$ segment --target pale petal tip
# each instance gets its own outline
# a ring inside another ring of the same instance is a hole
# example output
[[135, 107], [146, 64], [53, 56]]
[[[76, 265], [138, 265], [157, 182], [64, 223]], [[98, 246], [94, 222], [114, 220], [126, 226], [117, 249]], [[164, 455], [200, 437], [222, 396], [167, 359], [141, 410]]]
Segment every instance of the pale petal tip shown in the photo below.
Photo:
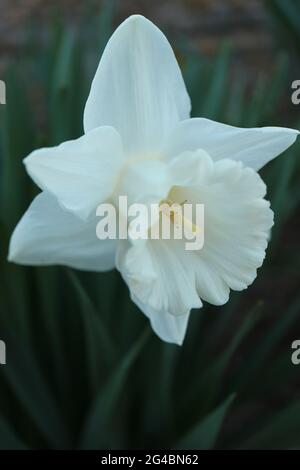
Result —
[[126, 21], [130, 22], [145, 21], [143, 20], [149, 21], [142, 15], [138, 14], [134, 14], [130, 16], [129, 16]]
[[17, 225], [14, 230], [11, 236], [8, 249], [7, 258], [7, 262], [22, 265], [26, 265], [30, 264], [26, 259], [26, 247], [24, 244], [21, 236], [19, 230], [21, 220]]
[[184, 341], [184, 337], [180, 338], [178, 338], [174, 339], [174, 343], [170, 343], [172, 344], [176, 344], [175, 345], [180, 347], [181, 346], [182, 346]]
[[18, 241], [18, 237], [16, 236], [18, 231], [18, 225], [17, 225], [12, 234], [10, 240], [8, 249], [7, 260], [9, 262], [17, 263], [19, 262], [18, 257], [19, 259], [20, 252], [22, 249], [19, 242]]
[[162, 33], [156, 25], [150, 20], [144, 16], [140, 14], [133, 14], [126, 19], [120, 24], [119, 28], [123, 28], [125, 26], [136, 28], [140, 26], [148, 26], [160, 31], [160, 33]]
[[18, 255], [17, 250], [13, 246], [11, 242], [10, 244], [7, 256], [7, 261], [10, 262], [16, 263], [17, 261]]
[[289, 133], [290, 131], [290, 133], [295, 135], [295, 138], [297, 138], [297, 137], [300, 133], [300, 131], [298, 129], [290, 128], [285, 128]]

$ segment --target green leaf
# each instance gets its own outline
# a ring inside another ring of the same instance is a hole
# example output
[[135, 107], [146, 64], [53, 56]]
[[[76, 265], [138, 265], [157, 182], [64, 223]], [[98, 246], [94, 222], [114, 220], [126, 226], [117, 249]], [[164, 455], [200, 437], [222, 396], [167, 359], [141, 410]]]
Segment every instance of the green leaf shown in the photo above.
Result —
[[117, 414], [117, 405], [122, 392], [124, 389], [128, 374], [133, 364], [141, 350], [145, 344], [149, 336], [150, 331], [147, 327], [147, 329], [131, 348], [114, 371], [100, 392], [94, 403], [86, 421], [80, 442], [80, 448], [87, 449], [99, 449], [100, 445], [104, 449], [107, 445], [111, 446], [109, 439], [109, 432], [108, 427], [112, 420], [113, 416]]
[[55, 59], [53, 71], [53, 79], [51, 84], [50, 97], [50, 123], [52, 127], [52, 143], [56, 145], [64, 141], [74, 137], [73, 120], [74, 116], [73, 112], [78, 93], [73, 86], [75, 78], [75, 56], [76, 52], [74, 32], [67, 28], [62, 35]]
[[0, 450], [26, 450], [27, 446], [19, 439], [15, 433], [2, 417], [0, 417]]
[[197, 395], [201, 392], [203, 396], [201, 407], [206, 412], [213, 404], [220, 390], [220, 383], [224, 376], [226, 368], [228, 365], [233, 355], [243, 340], [252, 329], [261, 316], [263, 306], [263, 302], [258, 302], [248, 313], [243, 323], [238, 328], [236, 333], [231, 340], [227, 348], [217, 353], [217, 358], [213, 361], [208, 361], [207, 366], [202, 373], [198, 383], [195, 384], [194, 390], [192, 396], [187, 401], [190, 406], [190, 401], [192, 398], [195, 407], [199, 399]]
[[276, 63], [275, 71], [272, 77], [272, 80], [268, 87], [266, 96], [264, 109], [264, 113], [266, 117], [272, 119], [274, 111], [274, 109], [277, 105], [281, 96], [286, 89], [286, 86], [289, 68], [290, 62], [287, 52], [280, 52], [278, 57]]
[[1, 192], [1, 217], [10, 231], [11, 231], [25, 210], [26, 210], [31, 198], [31, 187], [30, 180], [27, 175], [22, 161], [33, 149], [35, 144], [33, 134], [32, 114], [29, 107], [25, 85], [21, 86], [21, 83], [19, 71], [15, 66], [11, 66], [5, 74], [7, 104], [0, 109], [1, 125], [2, 159], [1, 166], [1, 184], [0, 188]]
[[289, 206], [289, 201], [293, 200], [293, 195], [291, 189], [291, 184], [293, 176], [294, 176], [300, 148], [300, 143], [298, 140], [290, 150], [289, 150], [276, 161], [274, 163], [271, 174], [268, 179], [272, 178], [272, 191], [270, 196], [272, 208], [274, 211], [275, 224], [272, 233], [271, 244], [272, 256], [276, 256], [281, 233], [282, 229], [290, 214], [290, 210], [293, 209], [293, 205]]
[[41, 373], [37, 364], [34, 355], [31, 353], [29, 344], [22, 344], [14, 338], [9, 338], [7, 341], [7, 350], [9, 351], [7, 360], [8, 364], [3, 369], [3, 373], [18, 400], [32, 421], [51, 447], [58, 448], [67, 448], [69, 444], [69, 438], [64, 423], [57, 406]]
[[226, 415], [236, 395], [232, 394], [220, 405], [203, 418], [199, 424], [198, 424], [183, 437], [180, 440], [176, 446], [176, 449], [189, 449], [206, 450], [213, 449], [219, 434]]
[[264, 367], [268, 358], [284, 336], [288, 330], [299, 316], [300, 308], [300, 300], [298, 299], [290, 305], [287, 311], [278, 318], [276, 318], [273, 325], [269, 330], [267, 334], [263, 336], [261, 341], [256, 344], [256, 346], [248, 360], [247, 365], [240, 374], [236, 381], [235, 386], [240, 389], [244, 386], [249, 392], [249, 382], [253, 381], [262, 367]]
[[99, 36], [98, 40], [100, 49], [100, 58], [108, 41], [112, 33], [113, 29], [113, 19], [114, 17], [116, 0], [103, 0], [102, 5], [101, 12], [99, 16]]
[[206, 90], [209, 86], [210, 82], [209, 81], [207, 62], [198, 54], [192, 54], [190, 50], [187, 56], [184, 69], [183, 68], [184, 80], [188, 91], [191, 98], [192, 104], [192, 117], [198, 117], [202, 114], [203, 100], [203, 90]]
[[226, 120], [230, 125], [235, 126], [240, 126], [244, 125], [245, 103], [245, 95], [246, 83], [240, 80], [234, 82], [230, 91], [230, 94], [227, 106]]
[[269, 84], [267, 79], [265, 75], [259, 75], [256, 86], [253, 91], [253, 94], [250, 102], [246, 109], [245, 117], [243, 123], [244, 127], [257, 127], [261, 122], [263, 118], [263, 114], [264, 110], [267, 91]]
[[205, 90], [205, 99], [202, 111], [204, 117], [212, 119], [221, 119], [224, 103], [227, 96], [228, 78], [228, 74], [231, 55], [231, 44], [228, 42], [224, 42], [214, 63], [212, 69], [210, 76], [210, 85], [208, 90]]
[[78, 277], [71, 269], [66, 269], [65, 271], [74, 289], [80, 303], [82, 311], [82, 320], [84, 325], [86, 342], [87, 358], [87, 362], [92, 389], [97, 389], [99, 382], [99, 357], [107, 367], [111, 366], [115, 358], [116, 351], [110, 333], [96, 308], [80, 282]]
[[272, 413], [272, 415], [262, 427], [258, 430], [246, 441], [240, 446], [244, 449], [284, 449], [290, 446], [299, 445], [300, 441], [300, 401], [296, 401], [279, 412]]
[[293, 0], [270, 0], [265, 4], [270, 10], [274, 16], [277, 21], [276, 25], [280, 24], [284, 31], [286, 37], [289, 37], [292, 41], [294, 46], [298, 48], [298, 52], [299, 50], [300, 33], [299, 31], [300, 19], [299, 21], [300, 13], [300, 8], [298, 3]]
[[[63, 324], [65, 316], [61, 315], [64, 309], [64, 298], [60, 289], [63, 274], [60, 268], [56, 267], [40, 267], [33, 270], [34, 278], [34, 300], [39, 307], [37, 313], [33, 319], [33, 324], [31, 329], [33, 340], [38, 350], [42, 350], [37, 360], [42, 367], [45, 361], [49, 364], [48, 373], [54, 393], [66, 399], [64, 400], [69, 400], [67, 387], [68, 387], [69, 378], [65, 371], [69, 369], [65, 350], [66, 338], [63, 332]], [[68, 324], [68, 331], [71, 329]]]

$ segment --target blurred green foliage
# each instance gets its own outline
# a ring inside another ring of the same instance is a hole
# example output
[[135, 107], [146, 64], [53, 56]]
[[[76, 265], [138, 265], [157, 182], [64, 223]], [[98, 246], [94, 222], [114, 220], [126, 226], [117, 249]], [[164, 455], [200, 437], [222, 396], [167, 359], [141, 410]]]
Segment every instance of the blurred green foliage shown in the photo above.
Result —
[[[47, 268], [19, 267], [6, 262], [8, 240], [13, 228], [37, 191], [24, 170], [22, 160], [31, 150], [41, 146], [50, 146], [81, 135], [83, 109], [91, 80], [101, 52], [112, 30], [113, 14], [112, 2], [105, 2], [100, 17], [91, 16], [88, 8], [81, 27], [76, 30], [66, 29], [59, 17], [55, 15], [47, 48], [40, 46], [35, 25], [31, 25], [26, 52], [21, 64], [12, 64], [7, 71], [7, 105], [1, 107], [1, 182], [0, 337], [7, 343], [7, 365], [0, 367], [0, 449], [56, 448], [102, 449], [129, 448], [291, 448], [300, 447], [300, 402], [297, 396], [297, 368], [291, 364], [291, 342], [298, 334], [300, 301], [299, 292], [292, 291], [280, 312], [276, 315], [277, 292], [271, 290], [273, 278], [280, 272], [284, 284], [299, 278], [300, 259], [294, 237], [287, 237], [291, 221], [299, 214], [299, 144], [270, 164], [264, 172], [276, 221], [265, 265], [259, 272], [257, 286], [242, 294], [232, 294], [230, 302], [222, 308], [207, 306], [192, 315], [185, 343], [181, 348], [160, 342], [150, 330], [147, 320], [130, 301], [127, 289], [117, 272], [102, 274], [76, 272], [63, 267]], [[212, 61], [178, 44], [186, 83], [192, 98], [194, 114], [240, 126], [283, 125], [280, 113], [280, 100], [289, 98], [290, 43], [299, 46], [300, 24], [300, 9], [296, 2], [275, 0], [266, 4], [280, 34], [279, 49], [272, 78], [260, 76], [253, 91], [248, 90], [243, 81], [231, 81], [231, 60], [234, 49], [231, 44], [224, 43]]]

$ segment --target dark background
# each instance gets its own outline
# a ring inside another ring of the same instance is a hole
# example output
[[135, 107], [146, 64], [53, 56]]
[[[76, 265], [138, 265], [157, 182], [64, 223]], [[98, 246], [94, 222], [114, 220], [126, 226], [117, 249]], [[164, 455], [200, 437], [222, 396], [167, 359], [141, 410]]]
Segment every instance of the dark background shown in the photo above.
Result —
[[105, 274], [82, 273], [61, 267], [49, 268], [24, 268], [10, 265], [5, 261], [10, 233], [37, 191], [25, 173], [21, 160], [33, 149], [56, 144], [82, 134], [82, 113], [92, 77], [106, 42], [115, 27], [131, 13], [141, 13], [156, 23], [167, 35], [178, 57], [193, 104], [193, 114], [244, 127], [275, 125], [300, 128], [299, 107], [291, 103], [291, 82], [300, 78], [300, 2], [288, 0], [256, 1], [221, 0], [143, 1], [16, 1], [0, 0], [0, 76], [7, 84], [7, 104], [0, 107], [1, 204], [0, 221], [0, 338], [7, 344], [7, 365], [0, 365], [0, 448], [178, 448], [217, 449], [300, 448], [300, 410], [299, 389], [300, 367], [291, 364], [291, 342], [300, 337], [299, 169], [299, 143], [265, 168], [262, 175], [268, 186], [268, 196], [275, 214], [275, 224], [265, 263], [253, 285], [245, 293], [232, 293], [230, 302], [223, 307], [205, 306], [201, 311], [193, 312], [184, 344], [181, 348], [163, 343], [150, 331], [147, 320], [130, 301], [127, 289], [116, 271]]

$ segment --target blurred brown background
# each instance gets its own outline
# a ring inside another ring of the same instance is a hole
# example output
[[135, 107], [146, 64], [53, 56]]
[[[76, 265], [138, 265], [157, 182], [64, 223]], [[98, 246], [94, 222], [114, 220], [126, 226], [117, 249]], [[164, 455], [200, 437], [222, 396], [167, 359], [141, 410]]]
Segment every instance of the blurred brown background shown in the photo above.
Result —
[[[272, 66], [272, 53], [274, 46], [263, 1], [259, 0], [246, 1], [242, 0], [190, 0], [118, 0], [117, 5], [117, 20], [121, 21], [127, 16], [134, 13], [143, 14], [160, 26], [171, 37], [183, 37], [189, 39], [193, 47], [200, 50], [204, 55], [214, 55], [222, 40], [228, 39], [234, 44], [235, 54], [235, 66], [249, 79], [254, 79], [257, 69], [269, 71]], [[66, 22], [76, 25], [87, 8], [87, 2], [76, 0], [0, 0], [0, 73], [3, 69], [3, 65], [10, 57], [20, 53], [25, 40], [28, 23], [33, 21], [39, 24], [39, 29], [41, 36], [47, 34], [47, 29], [53, 9], [60, 12]], [[101, 0], [92, 2], [96, 13], [101, 5]]]

